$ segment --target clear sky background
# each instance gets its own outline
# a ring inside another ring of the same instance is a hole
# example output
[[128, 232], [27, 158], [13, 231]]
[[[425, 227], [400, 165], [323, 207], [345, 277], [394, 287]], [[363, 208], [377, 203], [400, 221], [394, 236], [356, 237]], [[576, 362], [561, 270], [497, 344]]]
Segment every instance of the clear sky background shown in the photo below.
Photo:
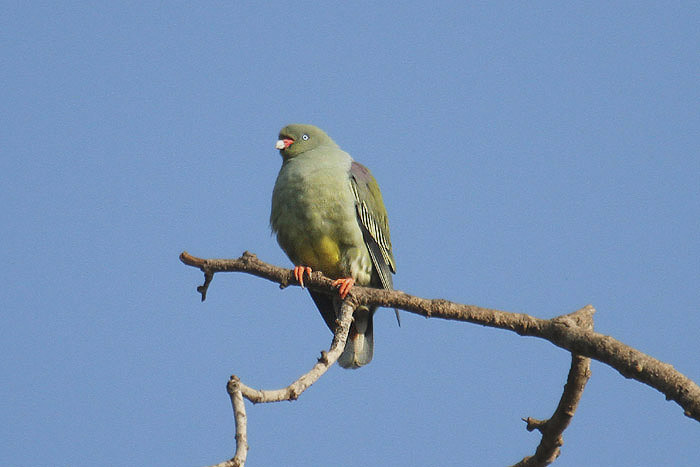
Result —
[[[671, 364], [696, 382], [700, 381], [700, 265], [699, 8], [696, 2], [590, 2], [571, 6], [557, 2], [274, 2], [3, 2], [0, 8], [0, 191], [2, 238], [0, 357], [0, 465], [199, 465], [219, 462], [234, 454], [234, 422], [225, 384], [233, 372], [254, 388], [282, 388], [310, 367], [332, 338], [307, 293], [241, 274], [217, 274], [204, 304], [195, 289], [203, 275], [177, 260], [182, 249], [201, 257], [236, 257], [248, 249], [270, 263], [291, 266], [268, 230], [271, 190], [282, 159], [273, 147], [280, 127], [293, 122], [316, 123], [376, 175], [385, 196], [398, 270], [395, 287], [410, 293], [549, 318], [592, 304], [597, 308], [596, 329]], [[547, 342], [474, 325], [426, 319], [404, 312], [400, 329], [390, 309], [375, 315], [375, 356], [371, 365], [353, 372], [334, 367], [295, 403], [249, 406], [249, 465], [428, 466], [507, 465], [534, 451], [540, 436], [526, 431], [521, 417], [547, 418], [555, 408], [566, 377], [570, 355]], [[700, 425], [657, 391], [594, 362], [593, 375], [565, 439], [558, 466], [700, 466]]]

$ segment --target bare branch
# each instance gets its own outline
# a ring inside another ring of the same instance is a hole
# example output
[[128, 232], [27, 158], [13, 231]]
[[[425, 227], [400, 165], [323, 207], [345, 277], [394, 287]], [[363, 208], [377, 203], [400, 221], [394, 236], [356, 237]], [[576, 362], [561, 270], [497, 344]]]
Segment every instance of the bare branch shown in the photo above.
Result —
[[[527, 424], [527, 431], [539, 430], [542, 435], [541, 441], [533, 456], [526, 457], [512, 467], [536, 467], [549, 465], [556, 460], [560, 453], [560, 448], [563, 444], [563, 432], [568, 426], [576, 410], [586, 384], [590, 377], [590, 358], [572, 354], [572, 362], [562, 396], [554, 413], [548, 420], [538, 420], [530, 417], [523, 419]], [[581, 313], [584, 309], [567, 316], [576, 321], [579, 326], [589, 329], [593, 328], [592, 314]]]
[[240, 387], [240, 381], [238, 377], [232, 375], [227, 386], [227, 390], [230, 395], [235, 419], [236, 433], [235, 437], [236, 441], [236, 451], [233, 460], [235, 466], [244, 466], [246, 459], [248, 450], [247, 437], [247, 417], [242, 394]]
[[[227, 385], [227, 391], [230, 396], [234, 412], [236, 431], [236, 451], [234, 457], [212, 467], [244, 467], [249, 447], [247, 443], [247, 417], [243, 397], [254, 403], [277, 402], [287, 400], [295, 400], [314, 383], [337, 361], [345, 346], [353, 316], [357, 303], [353, 299], [349, 298], [342, 303], [333, 340], [328, 351], [322, 351], [321, 356], [311, 370], [301, 376], [287, 387], [275, 390], [256, 390], [242, 383], [236, 375], [231, 376]], [[206, 287], [202, 293], [203, 297], [206, 293]], [[213, 273], [206, 277], [212, 278]]]
[[[593, 315], [596, 311], [590, 304], [573, 313], [546, 320], [535, 318], [526, 314], [507, 312], [470, 305], [460, 304], [441, 299], [426, 299], [410, 295], [400, 291], [376, 289], [355, 286], [344, 301], [331, 349], [322, 356], [310, 371], [285, 388], [276, 390], [255, 390], [241, 383], [234, 375], [227, 386], [236, 416], [237, 448], [235, 457], [218, 465], [224, 467], [243, 466], [248, 448], [246, 438], [246, 417], [242, 396], [255, 403], [293, 400], [323, 375], [342, 353], [354, 310], [361, 305], [398, 308], [427, 317], [469, 322], [512, 331], [520, 335], [542, 338], [572, 353], [572, 363], [564, 390], [557, 408], [549, 420], [539, 420], [529, 417], [525, 419], [528, 431], [539, 430], [543, 437], [534, 455], [520, 461], [517, 466], [547, 466], [558, 457], [563, 440], [562, 435], [572, 418], [590, 375], [590, 358], [606, 363], [628, 378], [633, 378], [658, 390], [682, 407], [686, 416], [700, 421], [700, 387], [673, 367], [616, 340], [593, 331]], [[292, 271], [263, 262], [247, 251], [238, 259], [201, 259], [184, 252], [180, 256], [181, 262], [204, 271], [205, 283], [197, 288], [204, 301], [209, 286], [216, 272], [244, 272], [276, 282], [283, 288], [296, 282]], [[330, 279], [315, 271], [304, 284], [312, 289], [329, 294], [337, 293]]]
[[276, 402], [288, 400], [294, 400], [313, 384], [335, 363], [343, 351], [347, 338], [352, 320], [352, 314], [357, 305], [353, 300], [346, 299], [341, 306], [340, 315], [332, 343], [328, 352], [322, 352], [320, 357], [317, 362], [310, 371], [304, 374], [291, 384], [285, 388], [274, 390], [257, 390], [240, 383], [240, 391], [245, 398], [254, 403], [259, 403]]
[[243, 467], [245, 464], [248, 450], [247, 437], [247, 418], [245, 406], [240, 388], [240, 381], [237, 376], [232, 375], [227, 384], [227, 391], [230, 396], [234, 413], [236, 432], [235, 438], [236, 440], [236, 451], [233, 458], [215, 465], [211, 467]]
[[[546, 320], [519, 313], [511, 313], [470, 305], [460, 304], [441, 299], [426, 299], [410, 295], [400, 291], [385, 290], [354, 286], [350, 293], [359, 304], [398, 308], [427, 317], [469, 322], [509, 330], [521, 335], [542, 338], [573, 353], [594, 359], [613, 367], [625, 377], [635, 379], [656, 389], [681, 406], [686, 416], [700, 421], [700, 386], [671, 366], [620, 342], [612, 337], [579, 327], [570, 315]], [[254, 255], [247, 252], [237, 259], [225, 259], [203, 260], [183, 252], [180, 257], [184, 263], [198, 268], [207, 273], [231, 271], [246, 272], [278, 283], [284, 287], [295, 282], [292, 271], [262, 262]], [[334, 290], [329, 279], [315, 271], [309, 280], [304, 281], [308, 287], [331, 294]], [[578, 312], [592, 315], [596, 311], [589, 305]]]

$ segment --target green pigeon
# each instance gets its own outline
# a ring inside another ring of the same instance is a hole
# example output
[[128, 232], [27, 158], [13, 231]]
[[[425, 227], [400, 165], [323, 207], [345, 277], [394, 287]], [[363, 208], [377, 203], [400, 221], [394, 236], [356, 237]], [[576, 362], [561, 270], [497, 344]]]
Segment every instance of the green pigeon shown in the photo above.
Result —
[[[270, 224], [280, 246], [295, 265], [294, 275], [303, 288], [304, 275], [316, 270], [333, 279], [340, 293], [333, 297], [317, 292], [309, 291], [326, 324], [333, 332], [341, 302], [354, 284], [385, 289], [393, 289], [392, 275], [396, 270], [391, 244], [387, 214], [378, 184], [368, 169], [354, 160], [345, 152], [322, 130], [312, 125], [292, 124], [281, 129], [276, 146], [283, 160], [273, 191]], [[355, 311], [346, 346], [338, 361], [342, 368], [358, 368], [369, 363], [373, 355], [373, 328], [372, 319], [376, 308], [360, 307]]]

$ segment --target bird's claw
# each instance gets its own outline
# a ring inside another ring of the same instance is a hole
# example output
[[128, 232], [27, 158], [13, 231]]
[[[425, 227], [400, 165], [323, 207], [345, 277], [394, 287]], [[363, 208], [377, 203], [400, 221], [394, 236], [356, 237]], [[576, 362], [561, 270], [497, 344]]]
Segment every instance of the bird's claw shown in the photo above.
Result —
[[334, 287], [338, 287], [339, 291], [340, 298], [343, 299], [347, 296], [350, 290], [353, 286], [355, 284], [355, 280], [351, 277], [347, 278], [343, 278], [335, 280], [331, 283]]
[[293, 272], [294, 270], [294, 276], [295, 278], [299, 283], [302, 288], [304, 288], [304, 274], [307, 274], [310, 278], [311, 276], [312, 270], [310, 267], [306, 266], [295, 266]]

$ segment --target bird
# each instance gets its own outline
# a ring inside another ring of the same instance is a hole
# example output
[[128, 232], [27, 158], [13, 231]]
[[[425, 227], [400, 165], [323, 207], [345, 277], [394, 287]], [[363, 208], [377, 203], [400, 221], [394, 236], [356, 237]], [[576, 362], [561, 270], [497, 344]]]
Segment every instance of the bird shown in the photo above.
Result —
[[[294, 265], [294, 277], [304, 288], [304, 277], [317, 270], [333, 280], [333, 285], [338, 288], [338, 296], [332, 296], [309, 290], [310, 295], [328, 327], [334, 331], [341, 303], [354, 285], [393, 290], [392, 274], [397, 272], [392, 250], [387, 213], [378, 184], [369, 170], [344, 151], [320, 128], [307, 124], [290, 124], [281, 129], [275, 147], [282, 157], [282, 165], [273, 188], [270, 224], [280, 246]], [[342, 368], [355, 369], [369, 363], [373, 356], [373, 316], [377, 307], [360, 306], [355, 310], [345, 347], [337, 362]]]

